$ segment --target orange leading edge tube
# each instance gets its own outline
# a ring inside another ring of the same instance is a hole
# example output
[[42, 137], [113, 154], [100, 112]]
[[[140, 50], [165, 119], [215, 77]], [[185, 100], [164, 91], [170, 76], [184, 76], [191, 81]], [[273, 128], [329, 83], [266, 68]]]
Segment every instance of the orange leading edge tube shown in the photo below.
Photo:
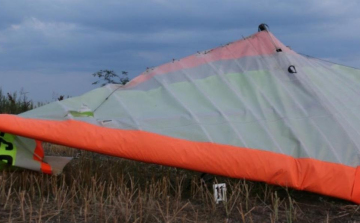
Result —
[[[336, 197], [360, 203], [360, 179], [359, 168], [308, 158], [296, 158], [286, 155], [255, 149], [238, 147], [213, 143], [189, 141], [137, 130], [124, 130], [104, 128], [83, 122], [71, 120], [63, 121], [56, 121], [29, 119], [10, 115], [0, 115], [0, 131], [44, 141], [114, 156], [126, 158], [140, 161], [172, 166], [231, 177], [242, 178], [290, 187]], [[43, 131], [31, 131], [35, 128]]]

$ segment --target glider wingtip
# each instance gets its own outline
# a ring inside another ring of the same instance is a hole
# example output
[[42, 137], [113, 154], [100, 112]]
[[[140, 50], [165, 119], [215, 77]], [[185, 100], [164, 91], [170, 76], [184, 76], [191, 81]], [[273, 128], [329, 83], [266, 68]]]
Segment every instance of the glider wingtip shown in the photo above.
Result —
[[51, 166], [52, 174], [55, 175], [59, 175], [61, 172], [62, 174], [63, 168], [74, 158], [72, 157], [51, 156], [45, 156], [43, 161], [47, 163]]

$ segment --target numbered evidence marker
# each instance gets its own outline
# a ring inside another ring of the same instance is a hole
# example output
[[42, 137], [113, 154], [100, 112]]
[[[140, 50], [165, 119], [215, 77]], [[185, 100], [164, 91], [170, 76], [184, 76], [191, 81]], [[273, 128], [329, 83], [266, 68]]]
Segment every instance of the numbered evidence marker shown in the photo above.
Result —
[[6, 163], [8, 165], [13, 165], [15, 162], [16, 151], [16, 147], [13, 144], [13, 142], [15, 138], [15, 136], [13, 135], [0, 132], [0, 162]]
[[214, 194], [214, 198], [216, 202], [217, 205], [220, 202], [218, 201], [222, 201], [226, 202], [227, 198], [226, 197], [226, 184], [224, 183], [220, 183], [222, 184], [214, 184], [213, 187]]

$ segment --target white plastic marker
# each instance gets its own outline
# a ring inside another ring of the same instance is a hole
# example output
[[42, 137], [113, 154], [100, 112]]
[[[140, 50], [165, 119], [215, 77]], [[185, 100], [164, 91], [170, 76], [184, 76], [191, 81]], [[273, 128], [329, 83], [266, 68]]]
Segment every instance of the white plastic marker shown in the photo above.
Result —
[[217, 205], [220, 202], [218, 201], [222, 201], [226, 202], [227, 199], [226, 194], [226, 184], [224, 183], [220, 183], [222, 184], [214, 184], [213, 187], [214, 194], [214, 198], [216, 202]]

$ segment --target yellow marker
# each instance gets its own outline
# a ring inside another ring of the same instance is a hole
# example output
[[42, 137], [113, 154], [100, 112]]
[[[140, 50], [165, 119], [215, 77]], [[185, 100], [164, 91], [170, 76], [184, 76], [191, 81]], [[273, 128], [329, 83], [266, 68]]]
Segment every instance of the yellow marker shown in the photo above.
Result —
[[0, 133], [0, 162], [3, 162], [8, 164], [9, 165], [14, 165], [16, 160], [16, 155], [17, 149], [15, 145], [13, 144], [15, 137], [14, 135], [5, 133]]

